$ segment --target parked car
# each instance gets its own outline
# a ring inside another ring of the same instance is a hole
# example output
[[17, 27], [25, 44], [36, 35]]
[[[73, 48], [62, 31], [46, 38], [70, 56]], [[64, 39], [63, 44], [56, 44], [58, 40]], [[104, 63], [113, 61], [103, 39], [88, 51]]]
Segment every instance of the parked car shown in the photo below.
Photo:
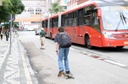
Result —
[[36, 29], [35, 31], [35, 35], [40, 35], [41, 29]]

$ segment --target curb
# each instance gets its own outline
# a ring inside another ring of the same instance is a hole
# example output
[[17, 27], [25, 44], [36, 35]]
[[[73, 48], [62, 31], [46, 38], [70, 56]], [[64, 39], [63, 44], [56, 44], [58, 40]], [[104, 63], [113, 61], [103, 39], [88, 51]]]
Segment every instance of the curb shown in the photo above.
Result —
[[22, 60], [25, 74], [26, 78], [26, 80], [27, 84], [38, 84], [37, 77], [36, 79], [35, 73], [30, 64], [29, 58], [27, 56], [26, 51], [23, 46], [21, 40], [18, 39], [18, 41], [21, 53]]

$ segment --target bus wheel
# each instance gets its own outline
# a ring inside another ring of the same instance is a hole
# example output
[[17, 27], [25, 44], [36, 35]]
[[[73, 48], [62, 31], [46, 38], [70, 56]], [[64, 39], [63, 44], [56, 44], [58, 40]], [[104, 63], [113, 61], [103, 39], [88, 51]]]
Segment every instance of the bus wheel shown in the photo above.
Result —
[[90, 45], [90, 40], [89, 36], [86, 36], [85, 41], [85, 46], [90, 49], [93, 47]]
[[117, 49], [121, 49], [125, 46], [116, 46]]

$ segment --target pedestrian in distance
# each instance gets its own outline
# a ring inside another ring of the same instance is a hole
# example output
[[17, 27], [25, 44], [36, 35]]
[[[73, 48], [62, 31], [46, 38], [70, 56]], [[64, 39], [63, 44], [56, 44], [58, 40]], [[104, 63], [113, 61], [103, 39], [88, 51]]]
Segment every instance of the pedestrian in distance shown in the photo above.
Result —
[[45, 32], [44, 28], [41, 28], [40, 37], [41, 44], [41, 48], [39, 49], [45, 49], [45, 37], [47, 33]]
[[7, 29], [5, 33], [6, 37], [6, 41], [8, 41], [9, 35], [9, 30]]
[[3, 39], [3, 31], [0, 32], [1, 40]]
[[56, 47], [56, 52], [58, 55], [58, 62], [59, 70], [58, 77], [61, 77], [62, 74], [63, 76], [66, 72], [66, 74], [70, 74], [69, 61], [68, 59], [69, 49], [71, 45], [71, 39], [68, 34], [64, 32], [64, 28], [63, 27], [59, 27], [58, 30], [58, 35], [57, 33], [54, 39], [54, 40]]

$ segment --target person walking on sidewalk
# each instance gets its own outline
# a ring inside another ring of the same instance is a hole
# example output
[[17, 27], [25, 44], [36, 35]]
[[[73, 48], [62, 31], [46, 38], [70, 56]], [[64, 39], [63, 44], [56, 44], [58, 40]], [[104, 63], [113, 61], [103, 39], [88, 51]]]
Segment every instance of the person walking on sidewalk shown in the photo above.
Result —
[[45, 49], [44, 45], [45, 47], [45, 37], [47, 33], [45, 32], [43, 28], [42, 27], [40, 34], [41, 47], [40, 49]]
[[1, 39], [2, 41], [3, 38], [3, 26], [0, 33]]
[[0, 36], [1, 34], [1, 41], [3, 38], [3, 33], [1, 32]]
[[[66, 74], [70, 74], [69, 61], [68, 59], [69, 49], [71, 45], [71, 39], [68, 34], [64, 32], [64, 28], [63, 27], [59, 27], [58, 31], [59, 33], [55, 36], [54, 41], [56, 45], [56, 51], [58, 55], [58, 62], [59, 70], [58, 77], [59, 77], [66, 72]], [[64, 73], [64, 69], [65, 67], [65, 71]], [[64, 65], [63, 63], [64, 60]]]
[[9, 30], [7, 29], [5, 33], [6, 37], [6, 41], [8, 41], [9, 35]]

